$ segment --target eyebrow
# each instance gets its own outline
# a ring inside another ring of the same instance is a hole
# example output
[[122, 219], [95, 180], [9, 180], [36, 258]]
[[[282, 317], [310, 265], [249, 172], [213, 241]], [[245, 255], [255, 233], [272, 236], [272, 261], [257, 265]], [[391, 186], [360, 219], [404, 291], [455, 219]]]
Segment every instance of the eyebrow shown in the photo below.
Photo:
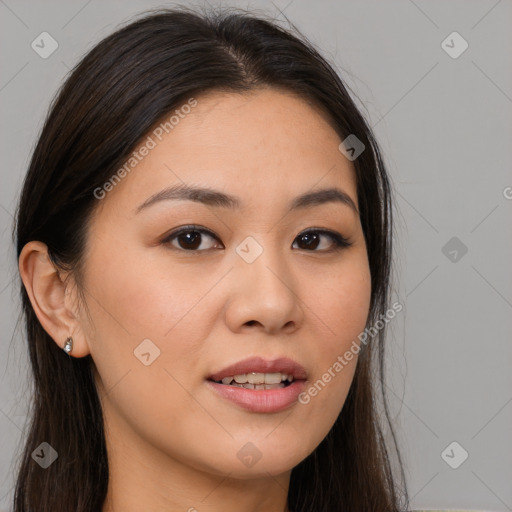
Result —
[[[151, 196], [134, 210], [137, 214], [141, 211], [159, 202], [167, 200], [186, 200], [198, 202], [210, 206], [234, 209], [238, 209], [242, 206], [239, 198], [210, 188], [205, 187], [193, 186], [185, 184], [179, 184], [167, 188]], [[304, 209], [328, 203], [339, 203], [347, 206], [359, 215], [358, 209], [350, 196], [345, 192], [338, 188], [333, 187], [307, 192], [293, 199], [289, 206], [289, 211]]]

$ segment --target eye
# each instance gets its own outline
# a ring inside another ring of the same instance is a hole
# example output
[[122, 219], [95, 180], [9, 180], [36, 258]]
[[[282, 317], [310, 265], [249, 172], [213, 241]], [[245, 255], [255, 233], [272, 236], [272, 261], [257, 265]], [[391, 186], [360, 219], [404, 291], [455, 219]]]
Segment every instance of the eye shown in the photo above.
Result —
[[[311, 229], [298, 235], [296, 240], [298, 240], [299, 248], [316, 252], [331, 252], [348, 247], [353, 244], [350, 242], [339, 233], [327, 230], [319, 229]], [[327, 249], [325, 242], [322, 242], [322, 238], [327, 238], [331, 240], [330, 248], [327, 242]], [[320, 249], [316, 251], [319, 247]]]
[[[173, 248], [190, 252], [200, 252], [217, 248], [224, 248], [222, 244], [216, 236], [209, 230], [192, 225], [188, 226], [184, 226], [173, 232], [162, 241], [163, 244], [170, 244]], [[298, 247], [295, 247], [295, 241], [292, 247], [315, 252], [331, 252], [348, 247], [353, 244], [339, 233], [322, 229], [311, 229], [298, 235], [295, 240], [298, 241]], [[330, 240], [330, 244], [325, 242], [326, 239]], [[219, 243], [220, 247], [215, 242]]]
[[206, 242], [207, 247], [204, 247], [205, 243], [205, 239], [218, 240], [218, 239], [213, 233], [208, 230], [194, 226], [185, 226], [175, 231], [166, 237], [162, 242], [164, 244], [169, 244], [178, 249], [198, 252], [214, 248], [211, 243]]

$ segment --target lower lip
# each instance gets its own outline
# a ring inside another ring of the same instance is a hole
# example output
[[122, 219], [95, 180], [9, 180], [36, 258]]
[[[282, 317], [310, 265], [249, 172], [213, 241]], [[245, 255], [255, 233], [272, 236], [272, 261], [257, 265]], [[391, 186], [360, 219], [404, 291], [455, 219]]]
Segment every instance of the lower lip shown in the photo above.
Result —
[[246, 410], [259, 413], [270, 413], [285, 410], [297, 402], [298, 397], [306, 386], [304, 380], [295, 380], [287, 387], [265, 390], [255, 390], [243, 388], [235, 386], [220, 384], [213, 381], [207, 381], [213, 390], [219, 394], [224, 398], [231, 401]]

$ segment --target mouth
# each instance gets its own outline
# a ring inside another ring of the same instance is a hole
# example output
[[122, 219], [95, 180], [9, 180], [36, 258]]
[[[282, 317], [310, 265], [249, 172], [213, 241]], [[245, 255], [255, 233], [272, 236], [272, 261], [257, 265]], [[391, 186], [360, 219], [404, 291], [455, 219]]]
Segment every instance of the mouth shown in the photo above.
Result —
[[294, 379], [293, 375], [289, 375], [281, 372], [265, 373], [250, 372], [250, 373], [239, 374], [231, 376], [227, 376], [219, 380], [209, 379], [213, 382], [220, 384], [248, 389], [258, 390], [271, 389], [278, 389], [290, 386]]
[[255, 386], [264, 386], [285, 387], [291, 384], [295, 380], [304, 380], [308, 377], [305, 368], [298, 363], [288, 358], [280, 358], [272, 360], [268, 360], [261, 357], [253, 357], [239, 361], [227, 367], [208, 376], [208, 380], [221, 384], [228, 385], [240, 385], [249, 389], [267, 389]]
[[271, 361], [256, 357], [241, 361], [212, 374], [206, 379], [212, 390], [220, 397], [246, 410], [259, 413], [266, 413], [277, 412], [290, 407], [295, 404], [300, 393], [304, 390], [307, 377], [307, 372], [301, 365], [287, 358], [282, 358]]

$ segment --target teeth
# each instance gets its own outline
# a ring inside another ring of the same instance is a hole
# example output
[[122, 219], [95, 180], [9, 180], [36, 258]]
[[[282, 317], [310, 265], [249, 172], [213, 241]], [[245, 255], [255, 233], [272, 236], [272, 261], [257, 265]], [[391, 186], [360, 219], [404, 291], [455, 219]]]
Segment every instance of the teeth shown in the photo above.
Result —
[[269, 374], [264, 374], [265, 384], [278, 384], [282, 382], [282, 374], [280, 373], [267, 373]]
[[[224, 377], [222, 380], [223, 384], [227, 385], [231, 384], [240, 387], [245, 387], [249, 389], [270, 389], [272, 388], [258, 387], [265, 385], [278, 385], [278, 387], [284, 387], [284, 382], [286, 381], [293, 382], [293, 377], [294, 376], [278, 372], [270, 373], [258, 373], [253, 372], [246, 374], [240, 374], [233, 376]], [[279, 384], [283, 384], [283, 386]]]
[[265, 381], [265, 374], [261, 373], [251, 373], [247, 374], [247, 382], [251, 384], [263, 384]]
[[230, 386], [241, 387], [246, 389], [261, 390], [276, 389], [285, 387], [284, 383], [268, 384], [251, 384], [249, 383], [241, 384], [234, 382]]

